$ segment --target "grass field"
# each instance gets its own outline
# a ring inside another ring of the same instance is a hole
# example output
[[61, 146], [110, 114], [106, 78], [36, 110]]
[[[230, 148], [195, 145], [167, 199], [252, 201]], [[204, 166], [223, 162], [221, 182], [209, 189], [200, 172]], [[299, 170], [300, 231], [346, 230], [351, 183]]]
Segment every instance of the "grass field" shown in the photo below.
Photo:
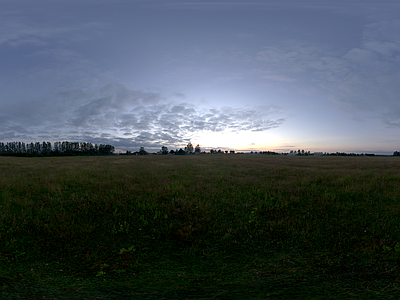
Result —
[[114, 299], [118, 298], [153, 299], [173, 298], [196, 299], [400, 299], [400, 160], [396, 157], [301, 157], [249, 155], [192, 155], [188, 156], [132, 156], [33, 158], [0, 157], [0, 295], [7, 298], [44, 299]]

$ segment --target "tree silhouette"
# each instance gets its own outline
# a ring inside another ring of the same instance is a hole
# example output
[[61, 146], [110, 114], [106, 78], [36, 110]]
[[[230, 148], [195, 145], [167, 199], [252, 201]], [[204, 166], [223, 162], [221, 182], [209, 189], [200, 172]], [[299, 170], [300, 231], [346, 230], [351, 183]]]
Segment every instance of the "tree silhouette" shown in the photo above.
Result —
[[65, 141], [63, 142], [55, 142], [53, 149], [51, 142], [37, 142], [33, 143], [33, 142], [27, 144], [19, 142], [14, 142], [0, 143], [0, 155], [13, 156], [55, 156], [88, 155], [107, 155], [111, 154], [115, 151], [114, 146], [108, 145], [97, 145], [93, 146], [93, 144], [84, 142], [83, 143], [73, 142], [69, 142]]
[[187, 154], [192, 154], [193, 152], [193, 146], [191, 142], [189, 142], [185, 148], [185, 152], [189, 153]]
[[182, 148], [180, 148], [179, 151], [178, 151], [174, 154], [179, 155], [183, 155], [187, 154], [187, 151], [182, 150]]
[[140, 147], [139, 154], [140, 155], [146, 155], [149, 154], [145, 151], [144, 147]]

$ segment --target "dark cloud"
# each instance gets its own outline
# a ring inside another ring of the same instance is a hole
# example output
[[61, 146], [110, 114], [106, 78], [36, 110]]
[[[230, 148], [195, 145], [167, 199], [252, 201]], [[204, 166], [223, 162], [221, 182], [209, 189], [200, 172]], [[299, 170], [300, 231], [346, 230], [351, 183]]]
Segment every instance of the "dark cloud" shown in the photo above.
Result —
[[276, 107], [266, 106], [260, 106], [252, 108], [242, 108], [226, 107], [205, 109], [186, 102], [176, 103], [162, 97], [159, 93], [152, 91], [129, 89], [126, 84], [109, 83], [99, 89], [94, 91], [86, 89], [65, 89], [56, 93], [50, 98], [5, 105], [1, 106], [2, 116], [8, 116], [0, 120], [4, 129], [0, 135], [0, 140], [13, 140], [19, 138], [28, 141], [45, 138], [52, 141], [61, 140], [85, 140], [100, 143], [110, 143], [119, 148], [124, 147], [133, 148], [141, 146], [150, 147], [158, 147], [162, 144], [171, 147], [177, 147], [188, 141], [193, 134], [205, 131], [262, 131], [278, 127], [285, 121]]

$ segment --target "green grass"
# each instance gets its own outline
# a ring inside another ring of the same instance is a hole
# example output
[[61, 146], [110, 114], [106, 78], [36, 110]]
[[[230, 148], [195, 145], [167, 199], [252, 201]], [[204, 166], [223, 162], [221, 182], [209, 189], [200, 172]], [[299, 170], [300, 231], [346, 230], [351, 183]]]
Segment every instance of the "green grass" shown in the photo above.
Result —
[[400, 160], [395, 157], [305, 157], [232, 155], [194, 155], [190, 156], [140, 156], [32, 158], [0, 157], [0, 295], [7, 298], [78, 299], [112, 299], [123, 297], [150, 299], [174, 298], [193, 299], [266, 299], [398, 299], [400, 295]]

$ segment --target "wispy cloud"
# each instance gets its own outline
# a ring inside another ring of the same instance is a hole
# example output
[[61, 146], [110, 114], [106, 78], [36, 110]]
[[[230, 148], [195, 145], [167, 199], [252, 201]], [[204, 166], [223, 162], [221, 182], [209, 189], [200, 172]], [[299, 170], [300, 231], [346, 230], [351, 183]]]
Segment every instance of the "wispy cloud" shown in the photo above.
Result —
[[267, 1], [255, 0], [251, 1], [231, 0], [221, 0], [217, 1], [207, 0], [197, 1], [199, 0], [187, 1], [178, 0], [172, 1], [168, 1], [146, 0], [143, 4], [154, 7], [161, 7], [171, 9], [241, 9], [245, 8], [284, 9], [288, 7], [295, 8], [322, 9], [336, 10], [341, 12], [352, 13], [344, 9], [350, 7], [357, 8], [357, 7], [365, 9], [365, 6], [374, 6], [375, 3], [368, 3], [355, 1], [344, 4], [343, 2], [337, 3], [330, 1], [279, 1], [271, 0]]
[[338, 109], [354, 112], [353, 118], [358, 119], [357, 114], [362, 111], [370, 113], [375, 112], [376, 116], [381, 118], [383, 124], [396, 126], [395, 117], [400, 119], [400, 114], [396, 114], [400, 107], [398, 97], [400, 90], [398, 83], [400, 79], [400, 20], [396, 20], [373, 22], [364, 26], [363, 37], [361, 42], [358, 46], [344, 50], [338, 50], [334, 51], [328, 47], [321, 44], [299, 42], [295, 40], [285, 41], [278, 45], [264, 47], [258, 51], [254, 58], [260, 62], [259, 69], [273, 69], [275, 73], [271, 74], [259, 71], [261, 78], [279, 81], [287, 81], [300, 88], [304, 81], [296, 83], [293, 79], [302, 75], [316, 86], [325, 90], [328, 98], [332, 99], [339, 105]]
[[215, 79], [215, 83], [221, 83], [228, 82], [234, 80], [242, 79], [242, 76], [233, 74], [231, 75], [224, 76], [222, 77], [218, 77]]
[[87, 38], [81, 33], [91, 29], [103, 28], [102, 24], [93, 22], [85, 24], [57, 26], [57, 27], [40, 25], [36, 23], [34, 24], [30, 24], [23, 22], [21, 17], [2, 13], [0, 21], [0, 44], [7, 44], [15, 47], [26, 44], [30, 44], [38, 46], [44, 46], [49, 45], [49, 42], [55, 39], [59, 42], [68, 41], [75, 41]]
[[297, 80], [283, 75], [271, 74], [269, 75], [265, 75], [261, 77], [267, 79], [268, 79], [276, 81], [287, 82], [293, 82]]

